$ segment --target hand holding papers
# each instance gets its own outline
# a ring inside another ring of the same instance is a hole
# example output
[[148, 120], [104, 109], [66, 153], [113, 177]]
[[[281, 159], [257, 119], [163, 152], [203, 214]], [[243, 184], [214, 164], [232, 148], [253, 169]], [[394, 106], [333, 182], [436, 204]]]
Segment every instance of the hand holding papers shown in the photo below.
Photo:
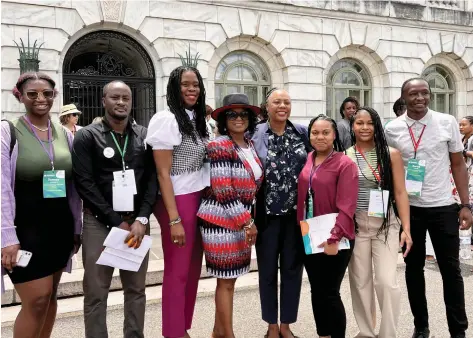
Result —
[[[324, 251], [324, 247], [318, 247], [323, 243], [331, 236], [330, 232], [334, 226], [336, 221], [337, 213], [332, 213], [304, 220], [300, 222], [304, 245], [306, 255], [312, 254], [321, 253], [325, 252]], [[346, 238], [342, 238], [339, 244], [339, 250], [348, 249], [350, 248], [350, 243]]]
[[152, 244], [152, 240], [150, 236], [144, 236], [141, 245], [138, 249], [131, 248], [124, 242], [129, 234], [129, 232], [119, 228], [113, 227], [104, 243], [105, 248], [98, 260], [96, 264], [104, 265], [125, 270], [137, 272], [141, 265]]

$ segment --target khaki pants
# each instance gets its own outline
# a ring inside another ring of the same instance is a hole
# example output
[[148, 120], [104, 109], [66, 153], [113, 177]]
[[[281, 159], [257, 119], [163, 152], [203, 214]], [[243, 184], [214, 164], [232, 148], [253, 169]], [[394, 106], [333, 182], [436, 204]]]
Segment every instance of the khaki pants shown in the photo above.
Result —
[[389, 233], [386, 241], [384, 233], [376, 235], [384, 219], [367, 216], [367, 212], [356, 211], [356, 221], [358, 225], [358, 233], [356, 237], [354, 251], [349, 266], [349, 277], [354, 315], [360, 331], [356, 338], [372, 338], [377, 337], [374, 331], [376, 324], [376, 317], [375, 290], [377, 296], [382, 315], [379, 338], [395, 338], [400, 310], [400, 299], [401, 293], [397, 281], [397, 263], [399, 244], [399, 234], [400, 226], [394, 214], [391, 213]]
[[[84, 212], [82, 251], [84, 270], [84, 278], [83, 282], [84, 298], [84, 312], [85, 334], [86, 338], [108, 338], [108, 333], [106, 324], [107, 300], [113, 273], [115, 268], [95, 264], [103, 249], [103, 244], [109, 232], [106, 226], [97, 221], [95, 217]], [[143, 338], [144, 322], [146, 301], [145, 288], [145, 282], [148, 265], [148, 254], [145, 258], [138, 272], [120, 270], [120, 276], [124, 292], [124, 307], [125, 317], [123, 330], [125, 338]], [[149, 233], [149, 225], [146, 233]]]

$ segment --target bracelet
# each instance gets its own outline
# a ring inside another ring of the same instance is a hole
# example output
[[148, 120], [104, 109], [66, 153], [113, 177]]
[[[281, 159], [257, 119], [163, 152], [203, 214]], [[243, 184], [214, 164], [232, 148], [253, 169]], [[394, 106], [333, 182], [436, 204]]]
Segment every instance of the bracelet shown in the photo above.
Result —
[[472, 211], [472, 208], [470, 204], [460, 204], [460, 210], [464, 208], [466, 208], [471, 211]]
[[174, 220], [169, 222], [169, 226], [171, 227], [177, 224], [181, 223], [181, 219], [179, 215], [177, 218], [177, 219]]
[[251, 219], [250, 223], [249, 224], [244, 226], [244, 230], [245, 229], [247, 230], [252, 228], [254, 224], [254, 219]]

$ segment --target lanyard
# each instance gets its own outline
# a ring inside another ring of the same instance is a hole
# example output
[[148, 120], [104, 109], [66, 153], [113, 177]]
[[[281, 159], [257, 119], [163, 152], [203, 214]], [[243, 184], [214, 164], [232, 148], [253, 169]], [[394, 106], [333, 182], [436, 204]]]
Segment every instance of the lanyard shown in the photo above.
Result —
[[[355, 147], [355, 151], [359, 152], [362, 157], [367, 164], [370, 169], [378, 184], [379, 185], [381, 181], [381, 178], [379, 173], [381, 170], [379, 163], [378, 166], [378, 174], [376, 171], [371, 165], [368, 161], [361, 149], [356, 146]], [[356, 153], [355, 156], [356, 158]], [[360, 169], [361, 171], [361, 168]]]
[[48, 156], [49, 159], [52, 166], [52, 170], [54, 170], [54, 154], [52, 140], [52, 132], [50, 120], [48, 120], [48, 134], [49, 152], [47, 149], [44, 144], [44, 143], [39, 137], [35, 130], [35, 129], [30, 121], [26, 115], [25, 114], [24, 118], [27, 122], [33, 132], [34, 135], [41, 145], [44, 150]]
[[[414, 124], [408, 128], [410, 136], [414, 149], [414, 158], [416, 158], [417, 151], [419, 147], [420, 143], [426, 127], [426, 125], [424, 125], [420, 135], [416, 142], [415, 138], [414, 133], [413, 134], [412, 127]], [[407, 122], [406, 123], [407, 125]]]
[[309, 180], [309, 194], [311, 193], [312, 187], [311, 188], [312, 180], [313, 176], [328, 159], [333, 155], [334, 151], [333, 149], [332, 151], [323, 161], [320, 165], [316, 166], [315, 165], [315, 158], [311, 170]]
[[128, 143], [128, 141], [129, 135], [127, 134], [125, 139], [125, 143], [123, 148], [122, 150], [113, 132], [111, 132], [111, 135], [120, 154], [122, 158], [123, 171], [125, 171], [125, 161], [124, 159]]

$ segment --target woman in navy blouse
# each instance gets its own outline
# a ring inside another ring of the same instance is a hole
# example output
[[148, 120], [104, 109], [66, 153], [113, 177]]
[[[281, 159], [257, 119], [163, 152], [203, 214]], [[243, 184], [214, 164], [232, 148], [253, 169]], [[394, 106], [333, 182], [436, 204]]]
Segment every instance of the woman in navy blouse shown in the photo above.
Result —
[[[266, 109], [268, 113], [268, 122], [259, 123], [252, 139], [259, 158], [263, 165], [265, 179], [257, 197], [255, 223], [258, 229], [258, 236], [256, 244], [257, 257], [259, 272], [259, 286], [263, 320], [268, 323], [268, 332], [265, 337], [274, 338], [294, 338], [289, 325], [296, 322], [301, 288], [303, 256], [303, 246], [300, 228], [296, 220], [297, 196], [297, 185], [299, 174], [305, 164], [309, 147], [306, 127], [301, 125], [293, 124], [288, 120], [291, 113], [291, 99], [287, 91], [274, 89], [268, 93], [266, 101]], [[278, 323], [278, 263], [280, 263], [281, 284], [280, 305], [280, 327]]]

